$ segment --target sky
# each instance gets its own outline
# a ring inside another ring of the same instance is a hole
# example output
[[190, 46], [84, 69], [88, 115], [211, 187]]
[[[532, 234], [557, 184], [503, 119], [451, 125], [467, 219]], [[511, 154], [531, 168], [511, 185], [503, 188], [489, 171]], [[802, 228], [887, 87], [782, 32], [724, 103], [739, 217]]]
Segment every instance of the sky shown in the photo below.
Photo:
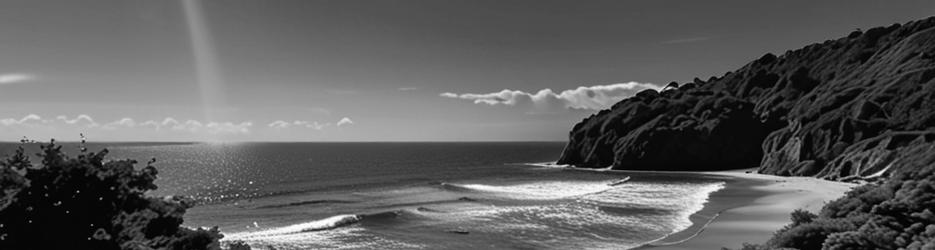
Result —
[[935, 1], [665, 1], [596, 1], [500, 0], [496, 1], [220, 0], [96, 0], [92, 1], [0, 0], [0, 141], [16, 141], [25, 136], [34, 140], [78, 140], [83, 133], [90, 141], [562, 141], [576, 122], [641, 90], [659, 87], [669, 82], [723, 75], [768, 52], [778, 54], [810, 44], [844, 36], [854, 30], [920, 19], [935, 14]]

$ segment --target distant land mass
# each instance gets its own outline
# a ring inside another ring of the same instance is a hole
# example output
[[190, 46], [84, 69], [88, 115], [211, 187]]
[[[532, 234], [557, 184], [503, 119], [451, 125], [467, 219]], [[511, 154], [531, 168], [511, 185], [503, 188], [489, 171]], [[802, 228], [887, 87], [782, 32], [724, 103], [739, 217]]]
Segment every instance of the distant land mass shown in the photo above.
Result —
[[812, 176], [834, 180], [848, 180], [888, 176], [914, 164], [893, 164], [922, 149], [932, 148], [935, 137], [935, 30], [935, 17], [922, 20], [853, 32], [845, 37], [814, 44], [778, 56], [767, 54], [735, 71], [705, 80], [697, 79], [687, 83], [671, 83], [661, 91], [645, 90], [581, 121], [571, 130], [568, 143], [557, 163], [587, 168], [607, 167], [630, 170], [676, 170], [691, 171], [733, 169], [759, 167], [759, 173], [787, 176]]

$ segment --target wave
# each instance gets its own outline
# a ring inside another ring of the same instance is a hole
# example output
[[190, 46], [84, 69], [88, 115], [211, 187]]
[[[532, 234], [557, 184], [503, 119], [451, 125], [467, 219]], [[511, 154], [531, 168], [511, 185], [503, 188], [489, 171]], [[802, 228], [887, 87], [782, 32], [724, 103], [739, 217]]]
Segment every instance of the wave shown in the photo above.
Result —
[[367, 233], [371, 229], [367, 226], [375, 225], [379, 228], [393, 228], [389, 224], [396, 224], [404, 211], [390, 211], [370, 214], [344, 214], [307, 222], [257, 231], [226, 233], [222, 244], [240, 241], [247, 243], [255, 249], [413, 249], [426, 248], [420, 244], [397, 240]]
[[344, 214], [330, 217], [323, 219], [276, 228], [269, 229], [258, 231], [238, 233], [233, 233], [228, 235], [229, 237], [237, 239], [243, 239], [260, 238], [272, 236], [286, 235], [307, 232], [327, 230], [349, 225], [359, 222], [363, 218], [359, 215], [353, 214]]
[[381, 224], [390, 223], [388, 220], [400, 217], [404, 212], [400, 210], [392, 211], [368, 214], [347, 214], [337, 215], [322, 219], [296, 224], [257, 231], [234, 233], [228, 234], [228, 238], [243, 240], [247, 240], [311, 232], [320, 231], [324, 231], [352, 225], [360, 223], [368, 223]]
[[588, 168], [576, 167], [575, 165], [567, 164], [558, 164], [554, 161], [550, 162], [543, 162], [521, 163], [509, 163], [505, 165], [517, 165], [532, 166], [550, 169], [562, 169], [583, 171], [606, 172], [627, 172], [622, 170], [614, 170], [612, 166], [603, 167], [597, 168]]
[[708, 217], [704, 224], [700, 225], [697, 230], [696, 230], [689, 235], [681, 239], [676, 240], [672, 241], [667, 241], [669, 238], [679, 232], [679, 231], [674, 232], [666, 235], [656, 240], [651, 241], [646, 243], [641, 246], [641, 248], [646, 248], [659, 247], [672, 246], [684, 243], [698, 236], [725, 211], [728, 209], [724, 209], [710, 217]]
[[543, 162], [523, 163], [509, 163], [505, 165], [516, 165], [533, 166], [549, 168], [564, 168], [573, 167], [572, 165], [560, 164], [555, 164], [557, 163], [553, 161], [551, 162]]
[[[504, 235], [520, 235], [508, 240], [518, 240], [536, 246], [554, 246], [556, 238], [568, 242], [567, 248], [629, 248], [649, 244], [665, 244], [660, 237], [684, 230], [693, 222], [689, 217], [702, 208], [712, 192], [723, 188], [724, 182], [684, 183], [677, 181], [661, 182], [632, 182], [617, 186], [608, 186], [614, 179], [609, 177], [596, 180], [547, 180], [533, 181], [454, 183], [437, 182], [429, 187], [423, 181], [418, 189], [405, 188], [405, 195], [421, 195], [419, 199], [396, 199], [400, 191], [385, 191], [393, 199], [359, 200], [352, 206], [369, 211], [382, 211], [386, 212], [344, 214], [295, 224], [249, 232], [227, 234], [227, 241], [242, 240], [252, 245], [271, 246], [281, 249], [337, 248], [352, 246], [348, 248], [381, 248], [385, 241], [411, 242], [398, 240], [395, 235], [422, 234], [427, 226], [439, 232]], [[322, 199], [289, 203], [281, 205], [304, 203], [324, 203], [347, 199], [326, 200]]]
[[537, 182], [509, 185], [468, 184], [441, 183], [441, 187], [447, 190], [458, 192], [470, 192], [483, 193], [506, 198], [525, 200], [544, 200], [572, 198], [604, 192], [615, 187], [608, 185], [612, 180], [606, 181], [553, 181]]

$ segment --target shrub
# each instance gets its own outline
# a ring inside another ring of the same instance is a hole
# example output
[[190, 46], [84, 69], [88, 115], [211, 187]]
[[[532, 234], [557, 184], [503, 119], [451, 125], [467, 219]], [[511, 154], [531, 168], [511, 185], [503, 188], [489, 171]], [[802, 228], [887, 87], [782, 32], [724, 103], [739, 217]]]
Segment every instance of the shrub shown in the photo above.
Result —
[[820, 220], [788, 226], [782, 230], [778, 231], [770, 241], [768, 245], [778, 247], [800, 249], [820, 249], [826, 238], [833, 233], [844, 232], [856, 229], [856, 227], [852, 222], [841, 219], [832, 219], [830, 220]]
[[825, 205], [818, 216], [798, 210], [792, 213], [793, 223], [780, 230], [766, 243], [762, 245], [745, 244], [743, 249], [777, 249], [781, 248], [814, 249], [935, 249], [935, 151], [935, 147], [928, 147], [895, 162], [902, 171], [893, 176], [881, 185], [868, 184], [855, 188], [842, 197]]
[[104, 161], [107, 149], [97, 152], [82, 152], [75, 158], [67, 157], [53, 141], [41, 147], [41, 152], [37, 154], [42, 164], [33, 165], [21, 146], [12, 156], [0, 162], [0, 219], [0, 249], [219, 249], [218, 241], [222, 236], [217, 229], [191, 229], [180, 227], [186, 209], [194, 205], [191, 200], [179, 197], [158, 198], [145, 196], [146, 192], [157, 188], [154, 183], [158, 171], [152, 166], [153, 160], [144, 167], [137, 169], [135, 160]]
[[806, 210], [800, 209], [796, 209], [796, 210], [792, 212], [791, 217], [792, 222], [791, 226], [795, 227], [799, 225], [813, 222], [818, 216]]

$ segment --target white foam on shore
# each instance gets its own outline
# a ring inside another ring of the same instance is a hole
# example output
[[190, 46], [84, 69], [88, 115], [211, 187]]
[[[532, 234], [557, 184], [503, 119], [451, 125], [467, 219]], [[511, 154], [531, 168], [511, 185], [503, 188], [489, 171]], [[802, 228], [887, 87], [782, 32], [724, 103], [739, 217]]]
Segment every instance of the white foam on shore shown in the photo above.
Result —
[[252, 249], [361, 249], [426, 249], [424, 245], [415, 244], [389, 239], [369, 234], [366, 230], [360, 227], [344, 227], [331, 230], [293, 233], [289, 234], [269, 235], [260, 237], [238, 238], [236, 234], [230, 234], [226, 235], [222, 242], [227, 242], [242, 241], [250, 245]]
[[293, 234], [305, 232], [318, 231], [332, 229], [343, 226], [352, 224], [360, 221], [362, 217], [358, 215], [337, 215], [328, 218], [286, 226], [257, 231], [236, 233], [230, 234], [226, 237], [243, 240], [247, 239], [283, 235]]
[[[554, 203], [529, 205], [484, 206], [445, 214], [445, 219], [460, 225], [475, 225], [477, 230], [499, 234], [506, 233], [520, 237], [535, 235], [529, 242], [556, 240], [566, 247], [596, 249], [624, 249], [638, 246], [668, 234], [686, 229], [692, 225], [691, 215], [703, 209], [711, 194], [724, 188], [725, 182], [692, 183], [663, 183], [631, 182], [616, 186], [606, 185], [611, 181], [546, 181], [542, 182], [508, 185], [491, 185], [479, 184], [451, 185], [483, 192], [495, 196], [506, 196], [527, 199], [560, 199]], [[583, 228], [588, 228], [588, 232], [581, 232]], [[635, 237], [628, 240], [627, 236]], [[633, 209], [631, 214], [627, 209]]]
[[368, 234], [365, 229], [358, 227], [348, 227], [360, 221], [363, 217], [359, 215], [338, 215], [308, 222], [256, 231], [232, 233], [227, 233], [224, 238], [224, 242], [242, 241], [248, 244], [254, 249], [419, 249], [425, 246], [388, 239]]
[[572, 167], [571, 165], [561, 164], [556, 164], [556, 162], [538, 162], [536, 163], [522, 163], [517, 165], [521, 165], [534, 166], [540, 167], [549, 168], [565, 168]]
[[696, 189], [695, 192], [690, 195], [689, 198], [679, 204], [672, 204], [680, 207], [680, 211], [676, 227], [672, 232], [676, 232], [684, 230], [691, 226], [692, 224], [690, 216], [702, 210], [709, 199], [711, 193], [713, 193], [724, 188], [726, 183], [720, 182], [715, 184], [702, 186]]
[[451, 184], [453, 185], [476, 191], [488, 192], [498, 196], [503, 196], [508, 198], [544, 200], [569, 198], [598, 193], [612, 189], [613, 187], [609, 185], [610, 181], [592, 181], [588, 182], [582, 181], [546, 181], [544, 182], [538, 182], [510, 185], [463, 184]]

